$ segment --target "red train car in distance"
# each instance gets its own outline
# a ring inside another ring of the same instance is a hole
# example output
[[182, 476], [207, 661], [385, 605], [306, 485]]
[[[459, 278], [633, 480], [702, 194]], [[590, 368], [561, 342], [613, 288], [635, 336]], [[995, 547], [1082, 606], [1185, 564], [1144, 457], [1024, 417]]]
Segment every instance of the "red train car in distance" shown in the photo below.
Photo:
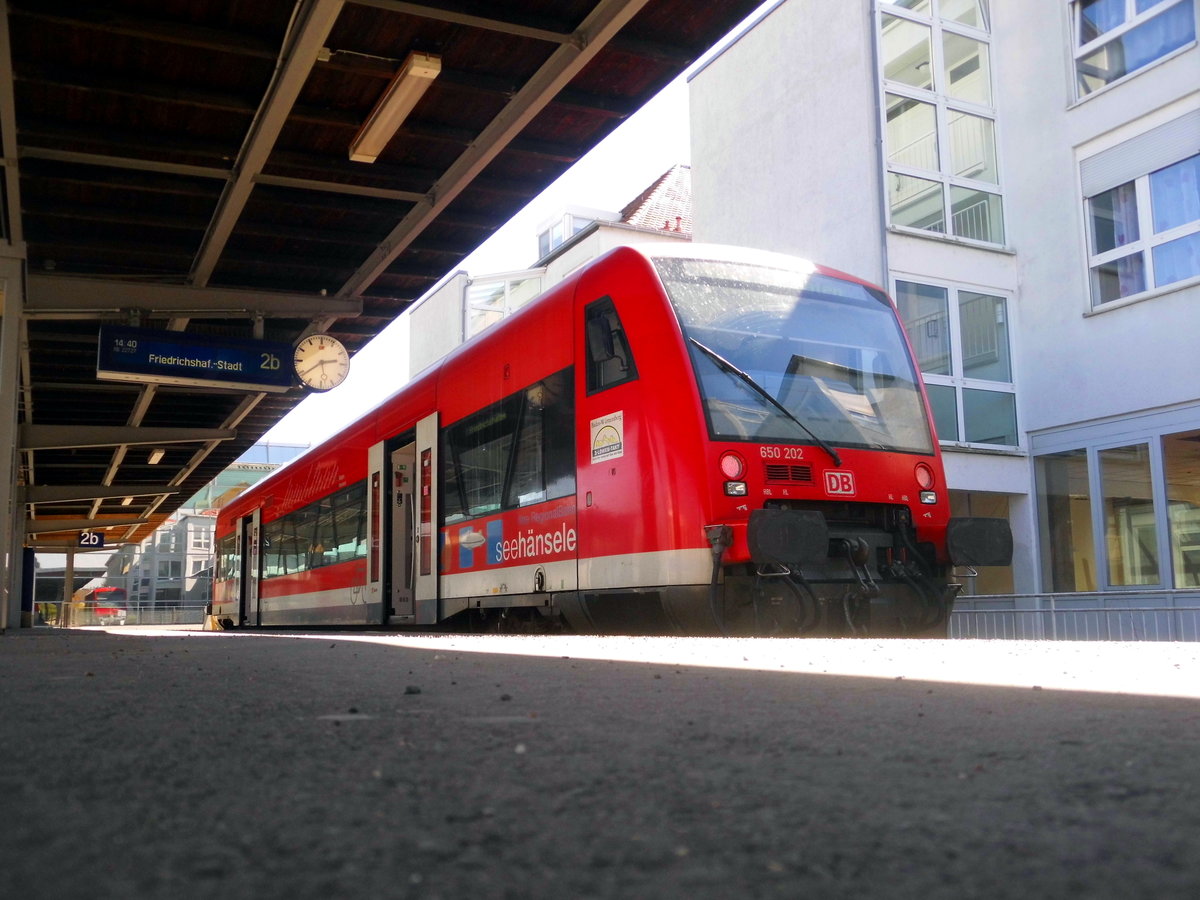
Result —
[[894, 306], [883, 291], [853, 277], [794, 258], [731, 248], [671, 244], [612, 250], [429, 369], [357, 422], [237, 498], [220, 513], [214, 615], [227, 626], [330, 625], [515, 628], [563, 627], [580, 632], [722, 634], [943, 634], [957, 592], [952, 566], [1008, 564], [1012, 540], [1004, 520], [950, 518], [941, 459], [922, 384]]
[[92, 625], [125, 625], [128, 614], [126, 589], [114, 586], [102, 586], [93, 588], [80, 588], [73, 596], [78, 618], [77, 624]]

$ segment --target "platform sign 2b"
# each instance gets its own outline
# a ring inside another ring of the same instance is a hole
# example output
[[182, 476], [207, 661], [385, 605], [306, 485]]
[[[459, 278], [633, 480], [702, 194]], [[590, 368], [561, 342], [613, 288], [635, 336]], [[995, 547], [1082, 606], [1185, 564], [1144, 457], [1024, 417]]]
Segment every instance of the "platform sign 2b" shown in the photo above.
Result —
[[103, 532], [95, 532], [85, 531], [80, 533], [78, 542], [78, 546], [82, 548], [93, 549], [99, 549], [105, 547], [105, 536]]
[[97, 379], [104, 380], [246, 389], [255, 391], [284, 392], [292, 386], [291, 345], [286, 343], [114, 326], [102, 326], [100, 330], [97, 363]]

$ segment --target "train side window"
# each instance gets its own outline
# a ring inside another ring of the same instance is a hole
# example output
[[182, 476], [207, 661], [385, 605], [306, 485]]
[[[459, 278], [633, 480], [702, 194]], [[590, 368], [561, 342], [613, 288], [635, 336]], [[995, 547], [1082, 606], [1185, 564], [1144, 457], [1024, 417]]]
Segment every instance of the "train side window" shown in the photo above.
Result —
[[587, 392], [591, 394], [636, 379], [637, 371], [626, 335], [611, 297], [603, 297], [585, 307], [585, 328], [587, 351]]
[[448, 427], [442, 437], [442, 470], [443, 524], [447, 524], [570, 495], [575, 489], [573, 369], [568, 367]]
[[321, 499], [263, 526], [263, 576], [267, 578], [297, 573], [335, 563], [365, 557], [367, 544], [366, 480], [355, 483], [331, 496]]
[[231, 533], [221, 538], [218, 544], [218, 579], [227, 580], [237, 577], [240, 565], [240, 558], [237, 544], [236, 535]]
[[[521, 396], [515, 393], [447, 429], [446, 441], [451, 451], [444, 462], [453, 469], [443, 472], [443, 485], [453, 481], [462, 499], [462, 513], [467, 518], [499, 511], [502, 507], [504, 483], [520, 418]], [[446, 508], [447, 513], [453, 508], [448, 504]]]
[[525, 391], [520, 425], [512, 459], [505, 494], [505, 508], [513, 508], [568, 495], [574, 492], [574, 421], [570, 368], [533, 385]]
[[311, 552], [310, 567], [317, 567], [346, 561], [366, 556], [366, 480], [356, 483], [319, 503], [319, 512]]

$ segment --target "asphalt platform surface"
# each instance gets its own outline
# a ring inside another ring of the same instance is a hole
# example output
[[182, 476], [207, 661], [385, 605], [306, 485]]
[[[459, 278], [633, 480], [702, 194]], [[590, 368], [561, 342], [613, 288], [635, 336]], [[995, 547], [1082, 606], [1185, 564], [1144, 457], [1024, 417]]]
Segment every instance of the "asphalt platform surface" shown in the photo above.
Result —
[[0, 635], [0, 897], [7, 898], [757, 898], [1200, 898], [1200, 644], [1147, 644], [686, 639], [198, 632], [123, 628], [67, 631], [39, 628]]

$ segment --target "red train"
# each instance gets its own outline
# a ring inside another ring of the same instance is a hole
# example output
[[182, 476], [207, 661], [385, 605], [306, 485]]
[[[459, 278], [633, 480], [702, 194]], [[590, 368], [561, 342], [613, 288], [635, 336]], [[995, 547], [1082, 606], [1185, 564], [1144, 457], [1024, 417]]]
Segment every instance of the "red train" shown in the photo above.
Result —
[[74, 593], [72, 599], [75, 609], [75, 617], [74, 624], [87, 625], [126, 625], [128, 613], [127, 595], [125, 589], [113, 586], [100, 586], [93, 588], [81, 588]]
[[338, 624], [510, 628], [562, 627], [579, 632], [722, 634], [942, 634], [957, 591], [950, 566], [1008, 564], [1012, 538], [1003, 519], [950, 519], [940, 454], [920, 379], [894, 306], [882, 291], [858, 279], [790, 257], [726, 248], [666, 244], [608, 252], [425, 372], [362, 419], [246, 492], [220, 512], [213, 614], [227, 626]]

